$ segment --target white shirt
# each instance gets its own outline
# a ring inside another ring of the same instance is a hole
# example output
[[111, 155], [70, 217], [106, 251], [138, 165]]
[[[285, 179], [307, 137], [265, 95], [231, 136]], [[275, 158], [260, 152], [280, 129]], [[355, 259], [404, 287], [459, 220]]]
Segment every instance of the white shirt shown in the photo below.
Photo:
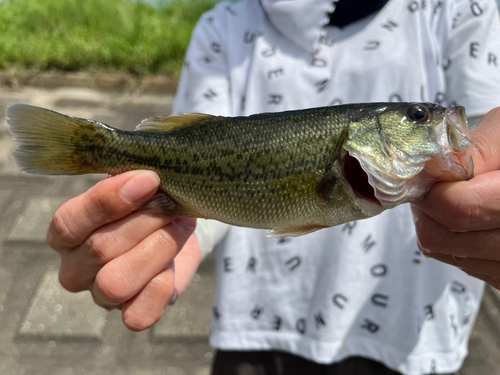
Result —
[[[322, 363], [332, 363], [354, 355], [368, 357], [404, 374], [442, 373], [458, 371], [467, 353], [467, 343], [481, 300], [483, 283], [456, 268], [424, 257], [417, 248], [414, 227], [408, 205], [402, 205], [373, 218], [323, 230], [299, 238], [276, 239], [264, 237], [267, 231], [233, 227], [219, 246], [217, 265], [218, 285], [215, 300], [211, 342], [215, 347], [228, 350], [282, 350]], [[428, 101], [446, 105], [464, 105], [469, 116], [482, 115], [500, 103], [500, 21], [494, 0], [414, 1], [392, 0], [381, 11], [340, 29], [328, 26], [328, 13], [334, 11], [334, 2], [322, 0], [250, 0], [237, 3], [221, 3], [202, 17], [195, 31], [188, 51], [175, 109], [175, 113], [196, 112], [233, 116], [359, 102], [394, 101]]]

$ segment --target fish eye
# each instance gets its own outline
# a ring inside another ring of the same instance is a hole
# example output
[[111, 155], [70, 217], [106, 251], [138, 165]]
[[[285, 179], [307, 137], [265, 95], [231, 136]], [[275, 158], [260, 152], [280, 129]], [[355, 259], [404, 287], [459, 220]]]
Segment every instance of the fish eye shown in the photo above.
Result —
[[429, 111], [425, 107], [418, 105], [414, 106], [411, 106], [408, 110], [407, 114], [410, 119], [417, 122], [421, 123], [426, 122], [429, 118]]

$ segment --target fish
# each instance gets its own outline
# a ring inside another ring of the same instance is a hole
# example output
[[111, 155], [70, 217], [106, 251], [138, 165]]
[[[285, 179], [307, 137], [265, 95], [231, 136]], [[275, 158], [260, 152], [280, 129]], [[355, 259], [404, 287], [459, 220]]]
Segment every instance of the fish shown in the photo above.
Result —
[[161, 180], [159, 193], [144, 208], [169, 216], [214, 219], [233, 225], [271, 230], [270, 237], [287, 237], [304, 235], [320, 229], [371, 217], [398, 205], [420, 200], [437, 181], [460, 181], [472, 178], [474, 169], [472, 157], [473, 143], [468, 129], [465, 109], [459, 106], [447, 108], [431, 103], [389, 103], [351, 104], [236, 117], [213, 116], [199, 113], [153, 117], [143, 120], [134, 131], [123, 131], [97, 121], [73, 117], [52, 110], [21, 104], [8, 106], [7, 119], [9, 129], [20, 146], [12, 153], [19, 169], [24, 173], [43, 175], [75, 175], [93, 173], [119, 174], [129, 170], [146, 169], [157, 173]]

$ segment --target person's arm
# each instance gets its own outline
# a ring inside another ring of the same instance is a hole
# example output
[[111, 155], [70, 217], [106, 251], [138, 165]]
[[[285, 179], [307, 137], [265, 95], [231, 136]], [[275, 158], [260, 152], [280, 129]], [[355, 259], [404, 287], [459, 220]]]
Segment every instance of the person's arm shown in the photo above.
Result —
[[[47, 236], [48, 244], [59, 253], [62, 259], [59, 274], [61, 285], [71, 292], [90, 290], [96, 304], [108, 309], [121, 308], [124, 324], [132, 330], [139, 331], [149, 328], [160, 319], [166, 305], [173, 302], [188, 286], [200, 263], [202, 255], [198, 238], [192, 234], [197, 222], [193, 219], [155, 216], [139, 209], [155, 194], [159, 186], [159, 178], [155, 173], [144, 171], [133, 171], [105, 179], [81, 195], [62, 204], [52, 217]], [[215, 48], [216, 57], [211, 60], [200, 59], [216, 44], [222, 46], [215, 38], [219, 35], [216, 22], [209, 22], [205, 14], [194, 32], [178, 94], [177, 112], [209, 112], [227, 115], [229, 106], [228, 83], [222, 48]], [[207, 241], [214, 243], [213, 237]]]

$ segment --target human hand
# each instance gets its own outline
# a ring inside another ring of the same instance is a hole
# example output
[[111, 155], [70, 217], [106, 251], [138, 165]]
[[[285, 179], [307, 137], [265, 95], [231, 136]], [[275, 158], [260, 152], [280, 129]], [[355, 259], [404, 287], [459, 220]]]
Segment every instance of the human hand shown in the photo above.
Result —
[[172, 303], [188, 286], [200, 263], [201, 255], [199, 245], [193, 233], [196, 223], [195, 219], [155, 216], [137, 209], [155, 194], [159, 186], [159, 177], [151, 171], [132, 171], [105, 179], [84, 193], [63, 203], [57, 210], [51, 220], [47, 235], [47, 243], [62, 256], [59, 277], [61, 285], [70, 292], [90, 290], [96, 304], [108, 309], [121, 308], [124, 324], [133, 331], [141, 331], [151, 327], [160, 319], [167, 304]]
[[471, 134], [476, 149], [473, 155], [476, 175], [469, 181], [437, 183], [428, 193], [423, 200], [412, 205], [419, 246], [424, 255], [458, 267], [470, 275], [485, 281], [500, 290], [500, 106], [487, 114]]

